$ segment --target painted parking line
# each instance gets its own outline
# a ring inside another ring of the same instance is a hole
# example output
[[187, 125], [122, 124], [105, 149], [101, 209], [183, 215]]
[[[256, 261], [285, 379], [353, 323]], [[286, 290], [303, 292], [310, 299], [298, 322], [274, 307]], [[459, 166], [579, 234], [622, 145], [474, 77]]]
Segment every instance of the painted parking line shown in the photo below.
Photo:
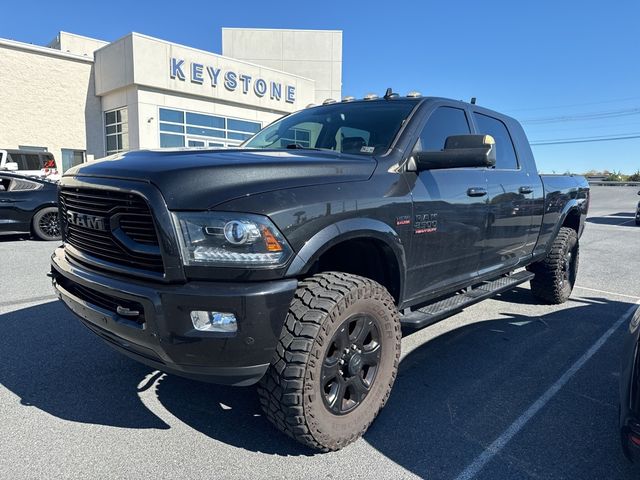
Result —
[[640, 299], [640, 296], [635, 296], [613, 292], [597, 289], [586, 287], [576, 285], [573, 289], [578, 289], [600, 293], [606, 295], [615, 296], [633, 299], [636, 300]]
[[640, 300], [633, 304], [579, 359], [545, 392], [492, 443], [470, 464], [457, 476], [455, 480], [471, 480], [497, 455], [502, 451], [505, 447], [523, 428], [568, 382], [589, 360], [605, 343], [616, 330], [630, 319], [640, 302]]
[[23, 299], [12, 301], [0, 302], [0, 307], [12, 307], [32, 303], [41, 303], [48, 300], [54, 300], [58, 298], [56, 295], [43, 295], [45, 296], [40, 296]]

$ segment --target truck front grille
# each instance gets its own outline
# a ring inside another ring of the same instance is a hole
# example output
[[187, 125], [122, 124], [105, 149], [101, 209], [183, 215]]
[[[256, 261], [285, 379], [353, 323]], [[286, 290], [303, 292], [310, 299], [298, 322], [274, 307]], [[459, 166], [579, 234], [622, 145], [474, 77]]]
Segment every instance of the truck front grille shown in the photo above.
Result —
[[136, 194], [109, 190], [82, 188], [62, 188], [59, 197], [61, 220], [65, 242], [84, 254], [110, 263], [158, 273], [164, 273], [164, 267], [159, 248], [158, 238], [151, 213], [145, 200]]

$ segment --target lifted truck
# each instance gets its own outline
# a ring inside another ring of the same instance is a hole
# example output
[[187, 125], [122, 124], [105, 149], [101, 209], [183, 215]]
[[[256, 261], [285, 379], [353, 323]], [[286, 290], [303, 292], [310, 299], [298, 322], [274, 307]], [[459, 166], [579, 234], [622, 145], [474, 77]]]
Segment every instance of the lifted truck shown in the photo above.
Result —
[[527, 138], [516, 120], [476, 105], [440, 98], [402, 97], [390, 93], [383, 98], [334, 103], [305, 109], [269, 125], [237, 150], [136, 151], [71, 168], [60, 181], [59, 196], [64, 243], [52, 256], [52, 281], [61, 300], [79, 317], [83, 324], [120, 352], [159, 370], [196, 379], [234, 385], [258, 384], [258, 394], [266, 416], [281, 430], [309, 447], [325, 451], [339, 449], [361, 437], [388, 399], [399, 365], [402, 330], [425, 327], [481, 300], [530, 280], [532, 293], [543, 302], [560, 303], [568, 299], [576, 278], [580, 238], [589, 203], [589, 187], [581, 176], [539, 176]]

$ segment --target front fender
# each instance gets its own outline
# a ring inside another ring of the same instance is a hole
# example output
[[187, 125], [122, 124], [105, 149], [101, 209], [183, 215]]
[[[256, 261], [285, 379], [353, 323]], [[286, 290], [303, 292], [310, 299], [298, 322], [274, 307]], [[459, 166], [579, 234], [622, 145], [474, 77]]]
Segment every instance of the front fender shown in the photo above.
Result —
[[404, 273], [406, 269], [406, 260], [405, 247], [397, 232], [389, 225], [378, 220], [367, 218], [354, 218], [342, 220], [324, 228], [311, 237], [304, 245], [297, 254], [286, 272], [286, 276], [302, 276], [306, 274], [320, 257], [324, 253], [334, 246], [345, 241], [356, 238], [372, 238], [383, 242], [394, 254], [400, 274], [400, 291], [403, 292], [404, 280]]

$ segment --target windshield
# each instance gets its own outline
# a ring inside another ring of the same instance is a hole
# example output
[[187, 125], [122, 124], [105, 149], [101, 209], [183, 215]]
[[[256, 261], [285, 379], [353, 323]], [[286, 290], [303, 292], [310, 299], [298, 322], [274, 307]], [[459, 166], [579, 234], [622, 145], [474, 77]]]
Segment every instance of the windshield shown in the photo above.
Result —
[[394, 100], [392, 101], [380, 101], [340, 103], [306, 109], [288, 116], [268, 126], [244, 144], [245, 148], [270, 149], [299, 148], [323, 149], [352, 154], [372, 155], [386, 152], [394, 138], [417, 102]]

